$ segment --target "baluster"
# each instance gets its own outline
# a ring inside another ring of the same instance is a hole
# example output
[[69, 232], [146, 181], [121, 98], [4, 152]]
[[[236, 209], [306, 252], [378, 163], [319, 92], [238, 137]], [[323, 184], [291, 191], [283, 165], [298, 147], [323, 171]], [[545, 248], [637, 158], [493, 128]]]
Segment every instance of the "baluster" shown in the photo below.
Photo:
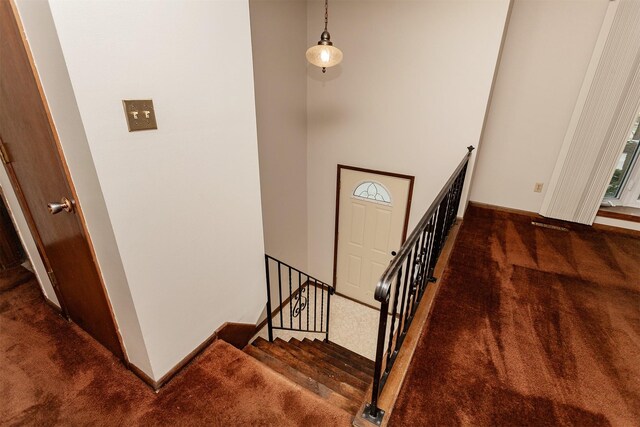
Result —
[[433, 249], [435, 221], [433, 214], [429, 219], [427, 231], [427, 247], [425, 255], [425, 283], [430, 282], [434, 280], [432, 272], [430, 268]]
[[268, 338], [271, 343], [273, 340], [273, 327], [272, 323], [271, 300], [270, 281], [269, 264], [269, 260], [268, 256], [265, 256], [266, 281], [267, 289], [267, 312], [268, 334]]
[[318, 286], [317, 281], [314, 277], [314, 332], [317, 331], [317, 288]]
[[324, 288], [325, 288], [324, 284], [321, 284], [321, 308], [320, 312], [321, 316], [321, 332], [324, 325], [323, 321], [324, 305]]
[[292, 270], [290, 266], [288, 268], [288, 274], [289, 292], [290, 290], [289, 298], [289, 302], [290, 320], [289, 327], [293, 329], [293, 298], [292, 293], [293, 295], [292, 288]]
[[329, 342], [329, 336], [330, 316], [330, 303], [332, 292], [328, 287], [327, 292], [327, 310], [326, 323], [326, 327], [325, 342]]
[[426, 260], [426, 256], [428, 243], [428, 238], [427, 233], [428, 223], [423, 230], [421, 236], [421, 240], [420, 263], [420, 267], [419, 274], [420, 280], [418, 284], [419, 286], [419, 294], [418, 301], [420, 301], [424, 292], [424, 284], [426, 283], [426, 279], [427, 273], [425, 264]]
[[307, 296], [306, 311], [307, 316], [306, 317], [306, 330], [308, 331], [310, 330], [309, 326], [309, 322], [310, 302], [310, 289], [309, 291], [310, 283], [310, 279], [308, 275], [306, 275], [307, 279], [305, 283], [305, 287]]
[[390, 367], [390, 361], [392, 356], [393, 346], [393, 338], [395, 334], [394, 332], [396, 313], [397, 315], [397, 310], [399, 291], [402, 284], [402, 278], [403, 270], [402, 272], [402, 265], [399, 270], [397, 275], [397, 279], [395, 291], [393, 295], [392, 313], [391, 320], [391, 325], [389, 335], [388, 347], [387, 354], [387, 361], [386, 366]]
[[437, 212], [431, 216], [430, 221], [431, 226], [430, 228], [429, 235], [430, 245], [429, 249], [427, 267], [428, 265], [428, 275], [430, 281], [434, 281], [436, 279], [433, 277], [435, 264], [434, 259], [435, 234], [435, 230], [437, 218]]
[[408, 286], [409, 286], [407, 303], [406, 307], [405, 318], [405, 323], [407, 323], [407, 329], [409, 325], [411, 320], [410, 318], [412, 310], [411, 309], [413, 302], [414, 298], [414, 288], [415, 266], [415, 259], [417, 255], [418, 245], [418, 241], [416, 241], [411, 252], [413, 253], [410, 259], [410, 264], [409, 268], [410, 274]]
[[421, 240], [423, 236], [420, 236], [416, 242], [416, 256], [414, 261], [414, 270], [417, 266], [418, 271], [416, 271], [416, 274], [412, 275], [411, 282], [412, 280], [412, 290], [413, 294], [412, 296], [411, 315], [411, 319], [413, 319], [415, 313], [419, 302], [419, 284], [421, 279], [420, 276], [420, 266], [418, 260], [420, 255], [418, 251], [422, 244]]
[[[410, 270], [410, 265], [412, 257], [413, 251], [410, 251], [403, 267], [405, 272], [404, 278], [403, 291], [402, 290], [403, 295], [401, 305], [398, 330], [401, 331], [401, 335], [405, 335], [408, 329], [408, 326], [404, 320], [405, 312], [405, 302], [407, 298], [408, 289], [409, 285], [408, 281], [410, 276], [408, 273]], [[398, 340], [396, 344], [396, 349], [400, 349], [400, 341]]]
[[446, 207], [444, 204], [446, 200], [446, 196], [438, 207], [436, 219], [436, 223], [434, 235], [434, 240], [433, 254], [432, 265], [430, 265], [430, 269], [434, 269], [440, 252], [441, 246], [441, 236], [443, 231], [444, 225], [444, 219], [446, 212]]
[[277, 262], [278, 270], [278, 280], [279, 302], [280, 311], [279, 309], [280, 324], [280, 327], [284, 327], [283, 321], [282, 298], [281, 267], [281, 262], [279, 261]]
[[301, 279], [301, 273], [302, 272], [298, 271], [298, 314], [299, 326], [299, 330], [301, 330], [302, 311], [303, 307], [302, 300]]

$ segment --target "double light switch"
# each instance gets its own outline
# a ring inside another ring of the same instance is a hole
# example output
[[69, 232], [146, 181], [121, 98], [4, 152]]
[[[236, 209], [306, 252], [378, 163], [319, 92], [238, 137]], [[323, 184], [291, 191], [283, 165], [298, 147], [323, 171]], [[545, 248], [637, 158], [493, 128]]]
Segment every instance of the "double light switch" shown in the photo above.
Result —
[[144, 130], [157, 129], [157, 125], [155, 113], [152, 100], [123, 100], [123, 103], [127, 120], [128, 128], [129, 132]]

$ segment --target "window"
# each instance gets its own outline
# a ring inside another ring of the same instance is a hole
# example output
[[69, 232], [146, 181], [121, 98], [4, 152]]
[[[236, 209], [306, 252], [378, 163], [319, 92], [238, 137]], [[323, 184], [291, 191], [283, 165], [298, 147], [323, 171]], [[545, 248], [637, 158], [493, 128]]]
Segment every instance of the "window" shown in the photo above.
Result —
[[612, 178], [605, 194], [604, 204], [614, 206], [628, 206], [640, 208], [640, 113], [634, 124], [624, 149], [620, 157]]
[[368, 200], [386, 204], [391, 204], [391, 199], [389, 193], [385, 187], [381, 184], [376, 182], [370, 181], [365, 181], [357, 186], [353, 193], [354, 197]]

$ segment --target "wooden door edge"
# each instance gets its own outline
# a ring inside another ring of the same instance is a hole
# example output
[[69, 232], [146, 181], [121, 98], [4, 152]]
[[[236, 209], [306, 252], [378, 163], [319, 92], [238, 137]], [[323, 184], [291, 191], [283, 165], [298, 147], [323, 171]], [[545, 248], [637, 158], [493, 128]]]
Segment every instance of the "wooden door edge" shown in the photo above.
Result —
[[[28, 227], [37, 249], [40, 258], [46, 271], [52, 271], [49, 260], [44, 250], [44, 245], [29, 208], [12, 166], [10, 163], [4, 165], [9, 180], [19, 205], [18, 207], [22, 212], [25, 218]], [[50, 281], [53, 290], [60, 305], [60, 313], [67, 319], [69, 319], [69, 315], [66, 309], [63, 296], [56, 282]], [[41, 288], [42, 295], [46, 302], [48, 299]]]

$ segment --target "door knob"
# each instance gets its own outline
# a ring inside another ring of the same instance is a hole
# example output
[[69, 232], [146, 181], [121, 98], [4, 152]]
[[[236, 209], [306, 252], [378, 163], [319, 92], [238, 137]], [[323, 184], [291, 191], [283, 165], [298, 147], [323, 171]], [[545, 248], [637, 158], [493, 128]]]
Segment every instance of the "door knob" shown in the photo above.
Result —
[[398, 255], [397, 254], [396, 251], [391, 251], [391, 255], [394, 256]]
[[48, 208], [50, 213], [55, 215], [56, 214], [60, 213], [61, 211], [65, 211], [69, 213], [73, 212], [73, 202], [66, 198], [62, 198], [61, 202], [59, 203], [48, 203]]

